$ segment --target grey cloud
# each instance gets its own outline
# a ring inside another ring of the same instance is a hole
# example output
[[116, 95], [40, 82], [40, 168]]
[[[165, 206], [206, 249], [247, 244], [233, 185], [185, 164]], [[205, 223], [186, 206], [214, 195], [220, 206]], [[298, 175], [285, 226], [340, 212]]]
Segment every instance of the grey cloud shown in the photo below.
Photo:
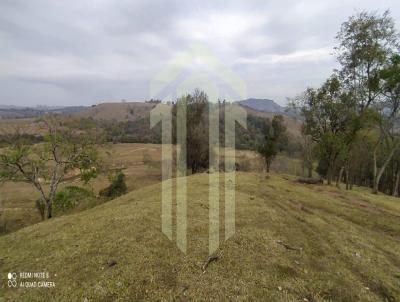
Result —
[[324, 80], [335, 66], [335, 59], [327, 54], [334, 44], [334, 37], [340, 25], [350, 15], [363, 9], [383, 11], [389, 8], [395, 20], [400, 23], [400, 4], [394, 0], [374, 1], [370, 0], [336, 1], [291, 1], [287, 0], [275, 1], [201, 1], [172, 1], [156, 0], [152, 1], [108, 0], [55, 1], [49, 0], [1, 0], [0, 8], [0, 104], [37, 105], [92, 104], [101, 101], [127, 99], [137, 100], [149, 98], [149, 82], [167, 66], [167, 62], [194, 43], [202, 43], [247, 83], [249, 96], [271, 98], [283, 103], [286, 96], [290, 97], [311, 85], [317, 85]]

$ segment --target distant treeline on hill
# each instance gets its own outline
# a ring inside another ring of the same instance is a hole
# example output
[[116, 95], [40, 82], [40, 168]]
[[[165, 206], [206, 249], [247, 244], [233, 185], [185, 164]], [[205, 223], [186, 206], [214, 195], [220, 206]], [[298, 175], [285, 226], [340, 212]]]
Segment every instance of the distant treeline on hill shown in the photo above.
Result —
[[84, 106], [79, 106], [57, 107], [34, 107], [36, 108], [24, 107], [4, 106], [0, 108], [0, 119], [9, 119], [30, 118], [34, 118], [42, 116], [45, 114], [72, 114], [83, 111], [88, 108]]
[[[150, 120], [149, 115], [143, 118], [131, 121], [117, 121], [86, 119], [81, 119], [81, 123], [84, 124], [90, 121], [87, 126], [90, 124], [94, 124], [98, 127], [104, 130], [106, 141], [114, 143], [148, 143], [161, 144], [161, 124], [156, 125], [154, 128], [150, 128]], [[251, 115], [247, 115], [247, 129], [241, 127], [237, 125], [236, 128], [236, 139], [235, 141], [237, 149], [256, 150], [261, 142], [264, 138], [265, 129], [269, 126], [271, 121], [267, 118]], [[282, 147], [283, 151], [287, 151], [290, 155], [301, 150], [300, 137], [290, 137], [288, 144]], [[220, 144], [223, 148], [224, 142], [224, 114], [221, 112], [220, 121]]]
[[[89, 129], [94, 127], [99, 129], [104, 132], [105, 141], [113, 143], [146, 143], [161, 144], [161, 124], [156, 125], [154, 128], [150, 128], [150, 120], [149, 115], [135, 120], [126, 120], [122, 121], [114, 120], [101, 120], [90, 118], [74, 118], [75, 127], [82, 130]], [[270, 123], [269, 119], [249, 114], [247, 117], [247, 130], [237, 125], [236, 130], [236, 148], [246, 150], [256, 150], [264, 137], [264, 132]], [[284, 148], [289, 154], [293, 154], [301, 149], [300, 138], [296, 137], [291, 137], [288, 144]], [[43, 137], [39, 134], [21, 133], [20, 135], [26, 144], [34, 144], [43, 141]], [[3, 147], [13, 141], [13, 134], [0, 134], [0, 147]], [[220, 123], [220, 141], [222, 147], [224, 143], [224, 116], [221, 112]], [[63, 117], [68, 119], [70, 117]]]

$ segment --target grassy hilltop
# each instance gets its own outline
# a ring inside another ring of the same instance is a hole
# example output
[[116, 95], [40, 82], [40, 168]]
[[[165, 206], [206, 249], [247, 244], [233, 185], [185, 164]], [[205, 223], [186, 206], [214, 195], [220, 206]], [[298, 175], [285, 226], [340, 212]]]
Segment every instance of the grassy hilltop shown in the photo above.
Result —
[[[221, 244], [219, 259], [210, 263], [204, 274], [201, 268], [207, 256], [208, 226], [208, 174], [199, 174], [188, 177], [188, 254], [184, 255], [161, 232], [161, 185], [155, 184], [141, 188], [110, 202], [79, 213], [63, 216], [27, 227], [13, 233], [0, 237], [1, 297], [8, 301], [130, 301], [139, 300], [164, 301], [211, 300], [318, 301], [400, 301], [400, 205], [397, 199], [381, 195], [371, 195], [366, 189], [358, 188], [350, 192], [326, 186], [300, 185], [289, 177], [273, 174], [267, 177], [262, 173], [238, 173], [236, 189], [236, 235]], [[56, 289], [8, 289], [6, 277], [9, 271], [48, 271], [56, 285]]]

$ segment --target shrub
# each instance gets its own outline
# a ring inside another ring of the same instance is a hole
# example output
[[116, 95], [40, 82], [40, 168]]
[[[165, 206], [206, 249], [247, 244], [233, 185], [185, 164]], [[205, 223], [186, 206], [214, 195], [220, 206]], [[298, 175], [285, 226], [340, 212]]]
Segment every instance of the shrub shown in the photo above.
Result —
[[85, 200], [94, 197], [94, 193], [82, 187], [72, 186], [68, 186], [63, 190], [58, 192], [55, 197], [53, 205], [55, 212], [64, 212], [74, 208], [80, 203]]
[[127, 191], [127, 187], [125, 181], [125, 176], [123, 172], [119, 172], [113, 177], [112, 177], [110, 186], [100, 191], [100, 196], [111, 198], [115, 198], [120, 196], [126, 193]]

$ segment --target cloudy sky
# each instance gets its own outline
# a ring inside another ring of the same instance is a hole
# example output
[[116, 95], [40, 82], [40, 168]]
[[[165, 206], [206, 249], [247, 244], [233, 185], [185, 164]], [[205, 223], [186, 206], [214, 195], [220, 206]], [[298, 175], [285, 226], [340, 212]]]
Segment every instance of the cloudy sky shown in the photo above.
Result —
[[[174, 59], [188, 52], [195, 45], [199, 45], [246, 84], [248, 97], [271, 98], [284, 105], [287, 97], [292, 97], [309, 86], [319, 85], [337, 64], [331, 53], [335, 42], [334, 37], [340, 26], [349, 16], [362, 10], [382, 11], [389, 9], [399, 28], [400, 24], [400, 1], [372, 0], [355, 1], [343, 0], [283, 1], [229, 1], [99, 0], [54, 1], [50, 0], [0, 0], [0, 105], [89, 105], [104, 101], [133, 100], [143, 100], [152, 97], [151, 83], [164, 71], [170, 67]], [[199, 70], [204, 73], [204, 63], [200, 60], [182, 71], [185, 77]]]

